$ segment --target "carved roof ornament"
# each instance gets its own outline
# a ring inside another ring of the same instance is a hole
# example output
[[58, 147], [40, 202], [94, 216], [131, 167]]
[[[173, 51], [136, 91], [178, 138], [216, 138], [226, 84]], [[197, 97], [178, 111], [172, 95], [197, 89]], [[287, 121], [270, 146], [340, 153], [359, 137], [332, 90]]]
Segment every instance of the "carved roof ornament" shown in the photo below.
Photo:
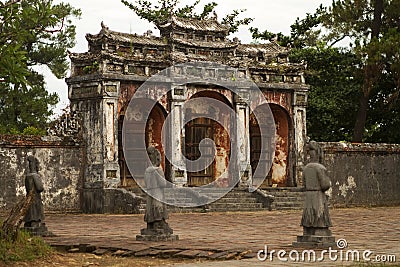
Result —
[[101, 74], [149, 76], [176, 63], [202, 61], [215, 62], [248, 70], [246, 75], [251, 75], [256, 82], [279, 82], [305, 84], [304, 77], [305, 63], [290, 63], [288, 57], [290, 48], [280, 46], [275, 39], [263, 44], [242, 44], [238, 38], [228, 39], [229, 27], [218, 22], [217, 16], [202, 20], [191, 18], [182, 18], [172, 15], [166, 22], [156, 24], [160, 31], [161, 37], [155, 37], [151, 31], [147, 31], [143, 35], [124, 33], [111, 30], [102, 21], [100, 33], [94, 34], [87, 34], [86, 38], [89, 44], [89, 51], [84, 53], [70, 53], [72, 64], [72, 71], [71, 78], [76, 77], [82, 80], [87, 75], [95, 76]]
[[167, 21], [156, 26], [160, 29], [160, 32], [167, 30], [178, 29], [189, 31], [221, 33], [227, 36], [229, 32], [229, 26], [224, 25], [218, 22], [216, 18], [206, 19], [201, 20], [192, 18], [183, 18], [175, 16], [171, 16], [171, 18]]

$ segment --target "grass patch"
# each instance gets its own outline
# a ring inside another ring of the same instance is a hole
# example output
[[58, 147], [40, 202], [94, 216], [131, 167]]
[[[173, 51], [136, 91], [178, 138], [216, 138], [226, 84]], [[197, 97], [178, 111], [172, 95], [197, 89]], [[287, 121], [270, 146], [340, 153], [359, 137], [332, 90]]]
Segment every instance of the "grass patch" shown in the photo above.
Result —
[[31, 261], [35, 259], [41, 258], [48, 255], [52, 252], [52, 248], [47, 244], [46, 244], [42, 238], [38, 237], [32, 236], [27, 232], [23, 230], [20, 230], [15, 238], [4, 238], [0, 240], [0, 262], [4, 262], [6, 263], [20, 261]]

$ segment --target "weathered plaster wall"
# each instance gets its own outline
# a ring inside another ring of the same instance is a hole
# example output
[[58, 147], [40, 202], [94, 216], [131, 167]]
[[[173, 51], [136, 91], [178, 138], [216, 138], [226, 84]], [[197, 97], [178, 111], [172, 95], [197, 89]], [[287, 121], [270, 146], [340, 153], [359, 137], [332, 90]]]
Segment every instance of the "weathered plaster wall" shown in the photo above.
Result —
[[358, 144], [336, 143], [320, 143], [324, 149], [324, 165], [327, 167], [329, 175], [332, 181], [331, 204], [338, 207], [349, 206], [371, 206], [400, 205], [400, 145], [376, 144]]
[[61, 212], [80, 211], [80, 192], [82, 177], [82, 147], [73, 143], [65, 143], [57, 141], [49, 142], [41, 140], [40, 137], [25, 138], [6, 136], [0, 136], [0, 206], [2, 210], [9, 210], [25, 193], [24, 181], [28, 165], [27, 160], [27, 156], [31, 154], [35, 156], [39, 159], [40, 167], [39, 174], [41, 175], [45, 190], [42, 194], [42, 198], [44, 203], [45, 211]]

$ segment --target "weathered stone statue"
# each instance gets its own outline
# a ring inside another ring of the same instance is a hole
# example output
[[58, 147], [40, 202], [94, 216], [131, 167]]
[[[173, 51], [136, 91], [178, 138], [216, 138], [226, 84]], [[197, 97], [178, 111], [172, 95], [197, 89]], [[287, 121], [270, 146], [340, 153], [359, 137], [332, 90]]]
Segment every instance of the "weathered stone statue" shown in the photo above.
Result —
[[41, 197], [41, 193], [44, 189], [42, 181], [40, 176], [38, 172], [39, 170], [39, 163], [38, 159], [31, 155], [27, 158], [29, 165], [28, 172], [25, 178], [25, 185], [27, 196], [32, 190], [34, 193], [33, 202], [28, 209], [26, 214], [24, 218], [24, 228], [34, 234], [39, 235], [46, 235], [48, 232], [44, 222], [44, 212], [43, 205]]
[[327, 175], [327, 170], [320, 162], [322, 161], [323, 153], [318, 143], [311, 140], [307, 147], [310, 159], [310, 162], [303, 168], [303, 182], [305, 193], [305, 200], [301, 224], [303, 227], [303, 236], [298, 236], [297, 242], [292, 243], [296, 246], [319, 247], [327, 247], [335, 245], [335, 238], [331, 235], [331, 231], [329, 229], [332, 225], [329, 213], [328, 202], [328, 197], [325, 193], [331, 186], [330, 178]]
[[160, 241], [165, 240], [177, 240], [178, 236], [173, 234], [173, 230], [171, 229], [166, 221], [168, 218], [168, 214], [166, 206], [163, 202], [164, 196], [164, 189], [166, 188], [167, 184], [162, 168], [160, 167], [161, 163], [161, 156], [159, 151], [154, 147], [149, 147], [147, 150], [148, 155], [152, 164], [146, 170], [144, 179], [147, 193], [146, 204], [146, 210], [144, 218], [147, 224], [147, 228], [141, 230], [141, 235], [136, 236], [136, 240]]

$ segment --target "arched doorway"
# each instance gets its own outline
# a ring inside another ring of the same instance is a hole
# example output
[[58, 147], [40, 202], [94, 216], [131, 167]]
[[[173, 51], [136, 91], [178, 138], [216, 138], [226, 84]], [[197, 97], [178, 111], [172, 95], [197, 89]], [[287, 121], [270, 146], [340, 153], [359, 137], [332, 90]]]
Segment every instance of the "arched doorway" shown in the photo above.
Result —
[[[162, 160], [161, 165], [165, 173], [165, 177], [169, 180], [170, 176], [170, 165], [165, 158], [164, 150], [162, 144], [162, 128], [164, 124], [166, 116], [166, 113], [163, 107], [158, 103], [153, 107], [146, 121], [140, 119], [136, 121], [139, 130], [145, 122], [146, 123], [145, 134], [145, 139], [146, 147], [153, 146], [157, 148], [160, 151]], [[134, 188], [138, 187], [136, 181], [144, 185], [143, 177], [136, 177], [134, 179], [127, 166], [122, 145], [122, 135], [123, 123], [125, 115], [125, 111], [121, 111], [119, 118], [118, 129], [119, 158], [121, 185], [123, 187], [127, 187]], [[138, 162], [142, 161], [144, 164], [135, 164], [136, 166], [140, 165], [143, 170], [139, 172], [143, 174], [146, 167], [145, 158], [147, 155], [143, 154], [143, 151], [139, 151], [135, 159], [130, 159]], [[144, 110], [144, 108], [137, 107], [137, 111]], [[143, 133], [137, 132], [140, 136]], [[133, 130], [136, 126], [132, 126]], [[141, 117], [141, 116], [136, 114], [136, 116]], [[153, 104], [152, 102], [148, 104]]]
[[[263, 188], [273, 186], [275, 185], [280, 187], [284, 187], [290, 184], [289, 170], [290, 162], [289, 152], [290, 142], [290, 118], [286, 110], [280, 106], [275, 104], [269, 104], [274, 118], [276, 130], [275, 151], [274, 157], [272, 160], [272, 165], [270, 170], [262, 170], [265, 175], [264, 183], [260, 186]], [[264, 126], [259, 125], [253, 113], [250, 113], [250, 160], [253, 173], [260, 161], [259, 157], [261, 152], [261, 141], [260, 128]], [[271, 160], [270, 158], [265, 160]], [[264, 166], [265, 164], [260, 165]]]
[[[231, 121], [230, 114], [225, 114], [224, 111], [218, 110], [208, 104], [206, 99], [199, 99], [200, 104], [185, 110], [185, 116], [191, 117], [194, 114], [199, 117], [188, 122], [185, 126], [185, 141], [184, 154], [187, 159], [192, 161], [197, 160], [200, 156], [207, 158], [211, 158], [215, 157], [212, 163], [206, 168], [196, 172], [187, 172], [188, 182], [188, 186], [200, 186], [215, 182], [221, 187], [228, 187], [230, 180], [228, 168], [231, 150], [229, 133], [224, 128], [221, 124], [207, 117], [210, 113], [215, 113], [222, 124], [226, 125], [230, 125]], [[222, 102], [231, 107], [229, 101], [222, 95], [213, 91], [201, 91], [192, 96], [191, 99], [196, 98], [212, 98]], [[200, 154], [199, 145], [201, 141], [207, 137], [215, 142], [215, 152], [212, 145], [206, 146], [202, 154]]]

